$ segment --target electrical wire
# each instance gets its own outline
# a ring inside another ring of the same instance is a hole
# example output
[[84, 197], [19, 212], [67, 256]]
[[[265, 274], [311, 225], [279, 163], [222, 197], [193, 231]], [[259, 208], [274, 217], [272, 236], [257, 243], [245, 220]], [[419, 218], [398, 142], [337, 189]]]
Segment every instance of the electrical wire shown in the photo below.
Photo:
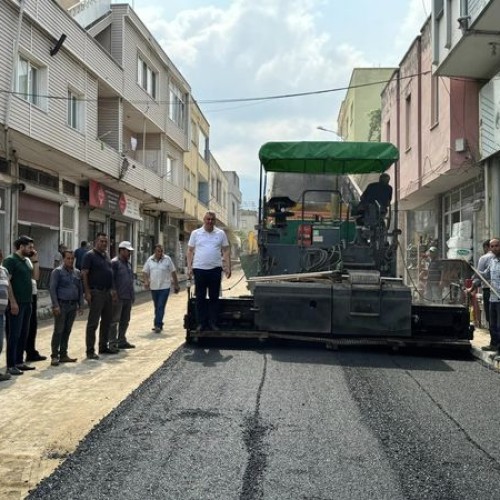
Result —
[[[197, 100], [189, 96], [187, 101], [192, 101], [198, 104], [244, 103], [270, 101], [318, 95], [337, 92], [389, 83], [392, 79], [385, 79], [371, 82], [334, 88], [283, 94], [278, 94], [267, 96], [259, 96], [236, 98], [208, 99], [204, 100]], [[63, 101], [67, 101], [73, 98], [66, 95], [60, 96], [45, 94], [30, 93], [0, 89], [0, 93], [4, 93], [20, 97], [26, 99], [29, 97], [36, 97], [40, 99], [46, 99]], [[146, 100], [127, 100], [128, 103], [138, 105], [142, 104], [149, 105], [153, 100], [155, 104], [167, 105], [177, 105], [182, 106], [186, 104], [183, 101], [155, 100], [151, 98]], [[77, 101], [84, 102], [96, 102], [108, 100], [116, 100], [117, 97], [100, 97], [95, 99], [80, 97]], [[400, 80], [410, 79], [419, 76], [430, 74], [432, 70], [428, 70], [416, 73], [400, 77]]]

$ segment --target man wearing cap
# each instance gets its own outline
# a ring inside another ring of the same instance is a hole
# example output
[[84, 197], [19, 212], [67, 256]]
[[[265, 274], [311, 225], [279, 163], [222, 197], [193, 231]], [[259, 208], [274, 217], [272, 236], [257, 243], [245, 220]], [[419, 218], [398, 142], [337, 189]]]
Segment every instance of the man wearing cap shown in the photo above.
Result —
[[438, 249], [433, 246], [428, 249], [428, 255], [429, 261], [427, 271], [427, 280], [425, 294], [425, 298], [433, 302], [442, 302], [442, 282], [441, 278], [442, 272], [441, 264], [439, 260]]
[[116, 291], [117, 299], [113, 304], [112, 318], [109, 336], [109, 347], [112, 349], [130, 349], [136, 346], [127, 341], [126, 334], [130, 321], [132, 305], [135, 299], [134, 282], [134, 277], [130, 261], [131, 252], [134, 250], [130, 241], [122, 241], [118, 246], [118, 255], [111, 260], [113, 275], [114, 288]]

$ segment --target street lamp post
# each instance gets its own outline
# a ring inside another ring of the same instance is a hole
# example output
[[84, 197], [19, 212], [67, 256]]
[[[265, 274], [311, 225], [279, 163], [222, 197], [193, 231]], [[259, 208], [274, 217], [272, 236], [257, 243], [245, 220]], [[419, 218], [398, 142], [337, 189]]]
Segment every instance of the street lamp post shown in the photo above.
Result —
[[320, 126], [315, 127], [319, 130], [327, 132], [332, 133], [338, 137], [341, 141], [343, 141], [343, 137], [337, 132], [331, 129], [329, 129], [325, 127], [320, 125]]

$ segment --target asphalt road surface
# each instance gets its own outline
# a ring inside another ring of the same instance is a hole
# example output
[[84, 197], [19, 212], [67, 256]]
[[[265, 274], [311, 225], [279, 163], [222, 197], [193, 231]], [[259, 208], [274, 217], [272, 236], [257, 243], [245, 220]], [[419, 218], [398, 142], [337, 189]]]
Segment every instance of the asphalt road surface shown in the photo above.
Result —
[[499, 424], [500, 376], [466, 356], [450, 356], [351, 349], [330, 352], [321, 347], [282, 345], [231, 346], [208, 343], [195, 347], [180, 347], [169, 360], [87, 436], [72, 455], [28, 497], [32, 499], [242, 499], [294, 499], [315, 500], [338, 499], [500, 499], [500, 428]]

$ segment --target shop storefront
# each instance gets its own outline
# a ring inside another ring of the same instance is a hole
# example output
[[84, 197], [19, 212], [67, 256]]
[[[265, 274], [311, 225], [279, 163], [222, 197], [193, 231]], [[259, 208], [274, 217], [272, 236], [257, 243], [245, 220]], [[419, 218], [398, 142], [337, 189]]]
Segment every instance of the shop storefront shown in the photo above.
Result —
[[[58, 247], [60, 242], [60, 218], [61, 204], [68, 199], [59, 193], [47, 191], [47, 198], [43, 198], [29, 193], [33, 193], [36, 188], [27, 187], [27, 192], [23, 192], [19, 193], [18, 217], [18, 233], [27, 235], [34, 239], [38, 253], [41, 268], [47, 268], [52, 269], [54, 264], [54, 257], [58, 251]], [[50, 196], [53, 199], [46, 199]]]
[[117, 255], [119, 243], [124, 240], [131, 241], [133, 245], [137, 246], [137, 225], [142, 220], [139, 211], [140, 201], [125, 194], [93, 180], [90, 180], [89, 187], [89, 224], [88, 231], [89, 237], [94, 238], [98, 232], [104, 232], [108, 234], [109, 238], [109, 252], [111, 258]]
[[469, 256], [475, 263], [482, 254], [482, 242], [490, 237], [486, 224], [485, 198], [484, 183], [483, 179], [479, 178], [473, 182], [468, 183], [448, 193], [443, 196], [443, 234], [442, 238], [445, 245], [445, 254], [450, 258], [456, 258], [453, 254], [457, 240], [464, 246], [471, 251]]
[[485, 199], [484, 184], [482, 178], [478, 178], [435, 198], [431, 201], [417, 209], [408, 211], [406, 215], [406, 227], [404, 232], [406, 236], [405, 275], [406, 283], [417, 288], [420, 274], [427, 261], [427, 252], [430, 247], [437, 247], [441, 259], [461, 259], [465, 257], [475, 263], [482, 253], [482, 241], [489, 238], [486, 222], [484, 197]]

